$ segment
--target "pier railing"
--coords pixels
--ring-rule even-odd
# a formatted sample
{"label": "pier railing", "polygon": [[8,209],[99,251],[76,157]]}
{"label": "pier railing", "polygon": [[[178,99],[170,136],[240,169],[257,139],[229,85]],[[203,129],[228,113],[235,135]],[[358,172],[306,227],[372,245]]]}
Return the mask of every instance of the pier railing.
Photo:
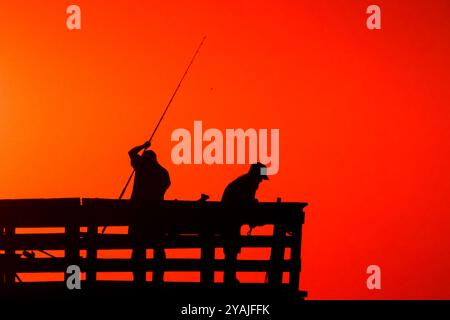
{"label": "pier railing", "polygon": [[[69,265],[77,265],[86,275],[83,281],[87,284],[96,285],[98,272],[133,272],[133,265],[130,259],[98,258],[98,251],[108,249],[133,249],[133,242],[128,234],[100,233],[102,226],[130,226],[133,214],[129,202],[122,200],[68,198],[70,199],[46,199],[0,200],[0,287],[7,288],[17,286],[19,281],[17,275],[22,273],[65,272]],[[217,250],[223,249],[224,243],[223,227],[232,225],[236,226],[249,225],[258,226],[273,225],[273,233],[269,235],[242,235],[236,239],[236,245],[245,248],[270,248],[270,260],[237,260],[234,267],[237,272],[263,272],[267,273],[266,282],[260,286],[284,287],[288,290],[298,291],[300,283],[302,228],[306,203],[261,203],[245,207],[224,207],[220,202],[165,201],[157,211],[158,218],[163,216],[164,224],[163,248],[168,249],[199,249],[201,253],[198,259],[187,258],[167,259],[155,265],[155,260],[151,258],[144,261],[145,271],[152,272],[156,267],[165,272],[200,272],[200,285],[215,285],[215,273],[224,271],[226,261],[217,257]],[[57,257],[34,257],[23,253],[36,251],[61,250],[64,254]],[[17,228],[40,228],[42,232],[30,234],[16,234]],[[154,214],[148,211],[148,218],[142,223],[154,226],[162,220],[156,219]],[[146,248],[152,249],[155,241],[146,237],[141,240]],[[45,233],[46,228],[64,228],[62,233]]]}

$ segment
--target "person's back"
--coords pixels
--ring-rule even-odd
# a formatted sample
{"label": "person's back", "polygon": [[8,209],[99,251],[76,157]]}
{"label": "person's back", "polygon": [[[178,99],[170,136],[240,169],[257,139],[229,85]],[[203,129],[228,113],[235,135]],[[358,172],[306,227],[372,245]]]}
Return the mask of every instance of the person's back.
{"label": "person's back", "polygon": [[233,181],[226,187],[222,196],[221,202],[227,205],[231,205],[242,204],[242,205],[254,203],[256,200],[256,192],[259,186],[259,182],[247,173],[239,177]]}
{"label": "person's back", "polygon": [[140,204],[150,204],[159,202],[163,200],[166,191],[170,185],[170,178],[167,170],[158,163],[153,163],[144,159],[140,159],[140,163],[134,167],[136,176],[134,182],[133,190],[131,198],[133,202]]}
{"label": "person's back", "polygon": [[156,159],[156,154],[152,151],[145,151],[142,156],[137,153],[148,145],[144,144],[144,145],[133,148],[129,153],[131,164],[135,171],[135,178],[131,198],[132,202],[138,205],[149,205],[158,203],[164,200],[164,196],[166,191],[170,185],[170,178],[167,170],[158,163]]}

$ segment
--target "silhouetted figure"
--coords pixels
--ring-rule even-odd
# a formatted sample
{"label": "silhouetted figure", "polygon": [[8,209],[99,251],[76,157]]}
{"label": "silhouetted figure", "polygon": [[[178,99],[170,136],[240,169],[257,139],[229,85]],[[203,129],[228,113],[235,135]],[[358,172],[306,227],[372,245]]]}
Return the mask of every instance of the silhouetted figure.
{"label": "silhouetted figure", "polygon": [[[261,182],[269,179],[265,173],[266,167],[263,163],[259,163],[252,164],[248,173],[239,177],[230,183],[225,189],[221,200],[224,205],[234,208],[234,210],[239,207],[243,209],[257,203],[256,192]],[[229,284],[239,282],[236,278],[236,272],[233,266],[236,262],[238,253],[240,252],[240,246],[236,245],[236,243],[239,239],[240,235],[240,225],[233,224],[231,219],[231,224],[224,224],[224,251],[226,263],[225,262],[224,282]]]}
{"label": "silhouetted figure", "polygon": [[142,145],[135,147],[129,151],[132,166],[135,171],[135,176],[132,194],[131,197],[132,202],[142,205],[159,203],[164,200],[164,195],[170,184],[170,178],[167,170],[158,163],[156,153],[151,150],[145,150],[141,157],[139,154],[140,150],[147,149],[151,144],[147,141]]}
{"label": "silhouetted figure", "polygon": [[[156,266],[153,272],[153,282],[160,283],[163,281],[163,272],[157,268],[165,258],[164,250],[162,246],[165,230],[163,217],[159,216],[158,212],[166,191],[170,185],[170,178],[167,170],[158,163],[156,153],[151,150],[146,150],[151,144],[147,141],[143,145],[137,146],[129,151],[129,155],[131,160],[131,164],[135,171],[135,178],[131,198],[131,202],[134,208],[134,214],[133,221],[130,227],[129,233],[134,244],[134,248],[132,258],[134,266],[134,270],[133,274],[135,282],[142,283],[146,281],[145,269],[144,266],[146,258],[146,250],[143,242],[147,239],[152,239],[155,244],[153,258]],[[152,214],[154,218],[154,223],[150,225],[144,223],[146,215]],[[138,155],[141,150],[145,150],[142,155]]]}

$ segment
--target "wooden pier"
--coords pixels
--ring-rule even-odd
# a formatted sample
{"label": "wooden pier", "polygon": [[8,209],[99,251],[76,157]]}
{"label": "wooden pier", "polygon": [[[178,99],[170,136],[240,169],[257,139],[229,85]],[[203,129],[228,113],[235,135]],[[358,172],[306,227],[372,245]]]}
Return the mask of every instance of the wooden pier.
{"label": "wooden pier", "polygon": [[[59,283],[42,282],[38,283],[21,283],[15,275],[23,273],[57,272],[64,273],[69,265],[77,265],[85,275],[82,284],[82,291],[93,291],[103,288],[110,293],[117,289],[122,291],[133,284],[124,282],[100,281],[96,277],[99,272],[132,272],[133,268],[130,259],[98,258],[98,250],[111,249],[133,249],[133,243],[128,234],[115,234],[98,232],[104,226],[130,226],[132,213],[128,200],[92,199],[68,198],[70,199],[38,199],[0,200],[0,294],[7,295],[11,293],[20,296],[22,292],[32,292],[37,295],[41,289],[56,288],[56,292],[68,291],[63,280]],[[215,281],[215,274],[224,271],[226,261],[217,257],[217,250],[221,250],[224,244],[223,225],[273,225],[273,235],[241,235],[236,244],[244,248],[271,248],[270,260],[237,260],[234,267],[237,272],[264,272],[268,275],[265,283],[238,283],[233,290],[267,290],[267,292],[284,292],[303,300],[307,293],[300,290],[302,228],[306,203],[260,203],[250,207],[225,207],[219,202],[177,201],[165,201],[158,209],[158,215],[165,217],[165,233],[163,244],[164,249],[198,249],[202,253],[198,259],[187,258],[167,259],[161,262],[157,267],[165,272],[197,272],[201,275],[198,283],[168,283],[164,290],[187,288],[195,288],[203,290],[211,290],[223,288],[226,284]],[[24,250],[28,252],[40,250],[63,250],[64,254],[57,257],[26,257],[21,254]],[[17,228],[42,228],[43,232],[30,234],[16,234]],[[144,268],[148,272],[155,270],[156,265],[154,259],[146,259]],[[46,228],[63,228],[61,233],[45,233]],[[153,244],[151,239],[143,239],[146,248],[152,249]],[[155,223],[154,216],[149,211],[147,224]],[[287,258],[285,251],[291,251]],[[152,286],[150,280],[147,285]]]}

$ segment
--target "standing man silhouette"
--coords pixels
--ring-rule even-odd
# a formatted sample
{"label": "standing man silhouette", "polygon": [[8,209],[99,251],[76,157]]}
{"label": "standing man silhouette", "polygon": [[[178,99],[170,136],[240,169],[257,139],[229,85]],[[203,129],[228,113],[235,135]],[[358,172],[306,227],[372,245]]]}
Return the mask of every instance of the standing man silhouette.
{"label": "standing man silhouette", "polygon": [[[128,152],[133,169],[135,170],[135,176],[131,200],[134,215],[130,226],[129,233],[133,243],[132,261],[134,266],[133,271],[134,282],[143,283],[146,281],[145,267],[144,266],[146,258],[146,248],[143,242],[147,239],[151,239],[155,243],[153,259],[155,263],[155,268],[153,272],[153,283],[159,283],[163,282],[163,272],[158,267],[165,258],[165,254],[162,245],[162,241],[165,233],[164,226],[164,219],[158,213],[166,191],[169,187],[171,183],[168,171],[158,163],[156,153],[151,150],[147,150],[150,146],[150,142],[148,140],[143,144],[135,147]],[[150,213],[154,215],[153,223],[150,225],[145,222],[145,216]],[[139,155],[140,150],[144,150],[143,154]]]}
{"label": "standing man silhouette", "polygon": [[[248,207],[257,203],[256,192],[261,182],[269,179],[266,174],[267,167],[263,164],[259,162],[251,165],[249,172],[232,181],[225,189],[221,200],[225,207],[228,207],[234,210],[246,210]],[[226,263],[225,262],[224,282],[230,284],[237,283],[236,272],[234,266],[236,262],[238,253],[240,252],[240,246],[235,244],[239,239],[240,235],[240,225],[231,223],[224,225],[224,251]]]}

